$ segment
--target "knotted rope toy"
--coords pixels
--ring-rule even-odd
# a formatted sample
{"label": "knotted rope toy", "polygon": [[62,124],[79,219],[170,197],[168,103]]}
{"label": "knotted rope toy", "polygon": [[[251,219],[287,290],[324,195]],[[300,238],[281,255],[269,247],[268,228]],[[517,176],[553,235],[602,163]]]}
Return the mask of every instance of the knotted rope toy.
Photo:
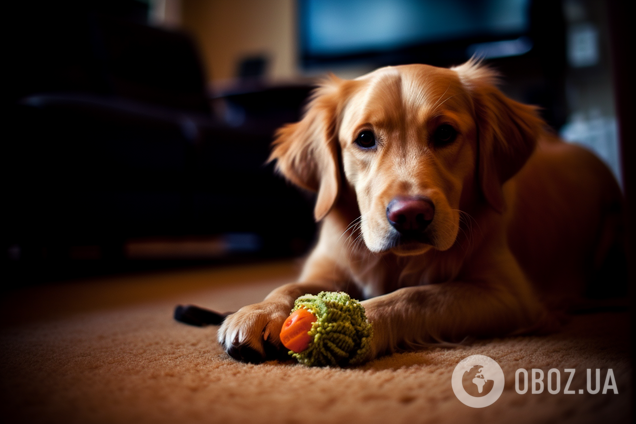
{"label": "knotted rope toy", "polygon": [[322,292],[317,295],[304,295],[297,299],[290,315],[284,323],[281,331],[280,338],[284,346],[290,350],[289,354],[295,358],[301,363],[308,366],[324,366],[329,365],[336,366],[359,365],[367,359],[373,334],[372,326],[367,319],[364,308],[359,301],[350,298],[348,294],[341,292]]}

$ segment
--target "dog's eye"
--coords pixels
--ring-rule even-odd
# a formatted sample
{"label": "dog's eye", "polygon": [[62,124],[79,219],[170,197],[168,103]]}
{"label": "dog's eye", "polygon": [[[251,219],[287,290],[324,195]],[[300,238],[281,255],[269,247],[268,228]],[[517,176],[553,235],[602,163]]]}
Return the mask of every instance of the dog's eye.
{"label": "dog's eye", "polygon": [[365,130],[360,132],[354,142],[359,146],[364,149],[370,149],[376,146],[376,140],[375,135],[372,130]]}
{"label": "dog's eye", "polygon": [[457,136],[457,132],[453,126],[448,124],[441,124],[435,131],[433,135],[433,140],[435,144],[439,146],[443,146],[449,144],[453,142]]}

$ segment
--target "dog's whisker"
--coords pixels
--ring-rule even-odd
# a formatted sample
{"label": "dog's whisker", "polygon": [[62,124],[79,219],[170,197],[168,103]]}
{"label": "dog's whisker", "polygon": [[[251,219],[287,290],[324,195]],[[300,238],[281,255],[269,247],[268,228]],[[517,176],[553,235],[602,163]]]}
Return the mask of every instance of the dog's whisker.
{"label": "dog's whisker", "polygon": [[450,85],[449,85],[444,92],[438,99],[435,104],[434,104],[432,108],[433,112],[437,109],[438,105],[441,100],[446,94],[448,91],[450,87]]}
{"label": "dog's whisker", "polygon": [[[353,237],[357,234],[356,238],[360,236],[361,232],[360,231],[361,223],[360,221],[361,217],[357,217],[349,226],[347,230],[340,236],[341,239],[343,234],[348,233],[347,237],[342,242],[346,249],[353,253],[354,253],[355,249],[355,240]],[[340,243],[340,238],[339,240]]]}
{"label": "dog's whisker", "polygon": [[472,223],[474,218],[465,212],[457,209],[453,209],[458,213],[459,217],[459,222],[460,224],[458,230],[465,240],[464,247],[467,250],[471,250],[474,241],[473,236]]}
{"label": "dog's whisker", "polygon": [[433,111],[434,112],[442,105],[447,101],[454,97],[454,95],[452,95],[450,96],[443,101],[438,105],[437,106]]}
{"label": "dog's whisker", "polygon": [[363,236],[361,232],[360,232],[357,237],[353,240],[352,248],[352,252],[357,250],[360,247],[362,247],[363,240]]}
{"label": "dog's whisker", "polygon": [[338,239],[337,242],[341,242],[340,241],[345,234],[351,230],[352,230],[352,234],[356,229],[356,227],[362,218],[362,216],[358,216],[358,217],[354,219],[342,233]]}
{"label": "dog's whisker", "polygon": [[[357,227],[352,230],[351,234],[347,237],[346,242],[346,247],[347,247],[351,250],[352,254],[355,250],[358,239],[361,238],[362,234],[359,230],[359,224]],[[358,233],[355,239],[354,240],[353,235],[357,233],[356,232]]]}
{"label": "dog's whisker", "polygon": [[466,227],[465,229],[460,226],[460,228],[465,236],[468,243],[468,249],[472,249],[477,233],[481,234],[482,232],[478,222],[475,218],[466,212],[458,210],[460,218],[460,222],[464,223]]}

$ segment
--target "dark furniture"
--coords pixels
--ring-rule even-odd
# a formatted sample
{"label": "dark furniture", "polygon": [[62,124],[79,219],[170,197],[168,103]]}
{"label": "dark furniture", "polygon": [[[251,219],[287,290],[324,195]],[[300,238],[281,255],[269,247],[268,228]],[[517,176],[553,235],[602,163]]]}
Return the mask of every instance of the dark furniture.
{"label": "dark furniture", "polygon": [[[298,254],[308,247],[314,235],[311,200],[274,174],[272,164],[265,165],[275,128],[298,118],[311,86],[268,87],[253,80],[248,87],[216,100],[226,101],[227,108],[244,117],[240,123],[214,117],[205,84],[204,73],[194,45],[186,34],[154,28],[141,23],[76,8],[66,14],[58,13],[55,32],[44,17],[30,19],[43,44],[24,42],[30,50],[28,61],[12,61],[18,83],[4,101],[13,131],[11,139],[5,142],[5,190],[10,208],[3,233],[3,243],[15,260],[66,258],[72,245],[98,245],[101,257],[123,257],[123,246],[131,239],[159,237],[198,237],[238,233],[253,235],[255,253],[272,256]],[[43,64],[37,73],[31,67]]]}

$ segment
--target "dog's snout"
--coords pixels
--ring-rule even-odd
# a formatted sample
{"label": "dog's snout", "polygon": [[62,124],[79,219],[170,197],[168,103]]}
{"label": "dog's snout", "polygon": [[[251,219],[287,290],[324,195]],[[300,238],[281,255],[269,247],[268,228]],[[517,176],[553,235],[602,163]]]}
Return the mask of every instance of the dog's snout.
{"label": "dog's snout", "polygon": [[414,233],[423,232],[433,220],[435,212],[435,208],[433,203],[428,197],[400,197],[393,198],[387,207],[386,212],[387,218],[390,224],[400,233]]}

